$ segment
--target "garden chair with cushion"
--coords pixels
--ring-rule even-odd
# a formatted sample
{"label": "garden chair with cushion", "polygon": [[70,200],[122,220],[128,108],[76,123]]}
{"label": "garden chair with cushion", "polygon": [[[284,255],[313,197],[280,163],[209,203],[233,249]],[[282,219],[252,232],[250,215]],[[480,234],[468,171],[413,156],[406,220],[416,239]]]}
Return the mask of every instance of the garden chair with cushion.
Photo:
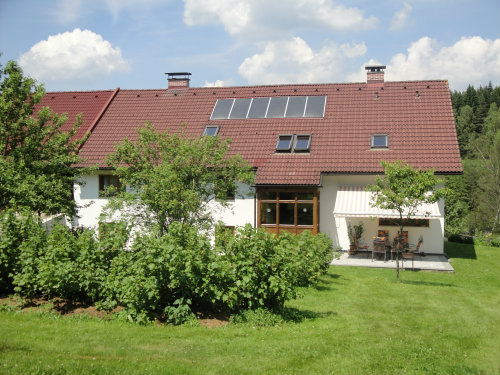
{"label": "garden chair with cushion", "polygon": [[412,270],[414,270],[414,259],[415,253],[419,253],[419,251],[420,247],[423,242],[422,236],[418,242],[416,246],[417,247],[409,247],[406,251],[401,253],[402,257],[402,268],[404,268],[404,260],[408,260],[407,261],[411,259],[412,263]]}

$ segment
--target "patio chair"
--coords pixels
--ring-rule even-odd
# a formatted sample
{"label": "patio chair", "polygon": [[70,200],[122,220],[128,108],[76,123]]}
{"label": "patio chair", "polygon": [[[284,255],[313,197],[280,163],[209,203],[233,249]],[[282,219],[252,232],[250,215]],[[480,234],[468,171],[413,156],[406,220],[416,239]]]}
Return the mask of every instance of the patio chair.
{"label": "patio chair", "polygon": [[398,230],[398,234],[393,240],[393,245],[391,248],[391,260],[395,259],[394,258],[394,254],[397,254],[398,250],[398,245],[399,247],[401,243],[401,247],[399,249],[400,251],[404,251],[408,250],[408,231],[403,231],[402,234]]}
{"label": "patio chair", "polygon": [[418,253],[421,245],[423,243],[423,239],[421,238],[420,238],[415,248],[408,247],[408,251],[404,252],[401,253],[402,257],[402,268],[404,268],[404,260],[410,260],[411,258],[412,264],[412,270],[414,270],[414,257],[415,253]]}
{"label": "patio chair", "polygon": [[387,244],[388,242],[387,237],[376,237],[373,242],[372,257],[372,262],[374,259],[375,254],[384,254],[384,262],[386,261],[387,255]]}
{"label": "patio chair", "polygon": [[359,240],[355,240],[354,242],[356,251],[365,252],[367,252],[369,247],[368,245],[360,245],[358,241]]}

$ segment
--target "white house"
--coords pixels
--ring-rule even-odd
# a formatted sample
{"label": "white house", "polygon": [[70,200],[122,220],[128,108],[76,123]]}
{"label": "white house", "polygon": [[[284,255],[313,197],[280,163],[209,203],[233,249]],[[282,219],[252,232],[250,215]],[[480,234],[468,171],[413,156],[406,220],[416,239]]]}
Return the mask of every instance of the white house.
{"label": "white house", "polygon": [[[242,155],[256,170],[254,186],[239,186],[245,198],[237,198],[224,210],[213,206],[215,214],[228,226],[239,226],[248,223],[275,233],[286,231],[298,233],[304,230],[327,232],[336,245],[347,248],[349,244],[347,230],[348,224],[363,223],[365,228],[364,242],[369,242],[379,229],[387,229],[392,238],[398,229],[393,220],[396,214],[370,207],[368,194],[363,188],[383,172],[380,161],[406,160],[411,166],[434,170],[441,175],[462,173],[462,169],[448,83],[442,80],[426,81],[384,82],[384,67],[367,67],[367,81],[362,83],[281,85],[207,88],[189,87],[189,73],[170,73],[168,89],[144,90],[125,90],[60,93],[47,93],[42,105],[48,105],[58,112],[83,113],[86,120],[84,129],[92,133],[81,149],[82,166],[99,165],[98,173],[84,178],[85,184],[75,188],[75,199],[81,207],[76,225],[94,226],[106,199],[99,197],[100,189],[117,181],[103,160],[122,139],[136,137],[136,130],[149,120],[159,130],[176,131],[185,123],[185,133],[194,137],[211,134],[232,138],[231,153]],[[444,202],[422,209],[407,226],[410,242],[416,243],[421,235],[425,240],[421,250],[427,253],[443,253]]]}

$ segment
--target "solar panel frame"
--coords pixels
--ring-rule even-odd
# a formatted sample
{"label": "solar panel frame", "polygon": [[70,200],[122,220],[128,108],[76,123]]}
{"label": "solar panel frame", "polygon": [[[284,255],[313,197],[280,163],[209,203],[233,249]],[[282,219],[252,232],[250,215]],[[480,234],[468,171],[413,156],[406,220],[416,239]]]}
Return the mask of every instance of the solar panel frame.
{"label": "solar panel frame", "polygon": [[[288,103],[285,115],[286,118],[297,118],[304,117],[305,110],[306,108],[307,96],[290,96],[288,100]],[[300,101],[304,101],[301,104]],[[297,114],[298,115],[293,115],[293,114]]]}
{"label": "solar panel frame", "polygon": [[265,118],[269,104],[270,100],[270,97],[261,97],[257,98],[253,98],[252,101],[251,105],[248,112],[247,118],[252,119],[261,118]]}
{"label": "solar panel frame", "polygon": [[326,96],[309,96],[307,102],[306,109],[304,113],[304,117],[317,118],[319,118],[324,117],[324,113],[326,105]]}
{"label": "solar panel frame", "polygon": [[228,118],[234,104],[234,99],[217,99],[216,103],[214,106],[210,119],[213,120],[227,119]]}
{"label": "solar panel frame", "polygon": [[235,99],[230,113],[228,117],[228,119],[246,119],[248,114],[249,109],[252,101],[252,98],[237,98],[239,99]]}
{"label": "solar panel frame", "polygon": [[270,104],[269,102],[268,110],[266,114],[266,118],[284,118],[287,104],[288,104],[288,97],[280,96],[278,97],[271,97]]}

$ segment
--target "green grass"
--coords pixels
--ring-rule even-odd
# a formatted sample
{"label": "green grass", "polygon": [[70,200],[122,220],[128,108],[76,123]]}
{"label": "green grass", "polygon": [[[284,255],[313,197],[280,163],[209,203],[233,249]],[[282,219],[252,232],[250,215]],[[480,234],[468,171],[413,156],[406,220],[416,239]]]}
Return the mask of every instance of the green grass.
{"label": "green grass", "polygon": [[47,313],[0,312],[0,374],[256,374],[260,373],[313,374],[500,374],[500,250],[496,248],[447,243],[446,248],[456,273],[417,272],[403,271],[397,283],[394,270],[333,267],[317,286],[303,291],[303,297],[288,304],[288,308],[304,318],[300,323],[289,322],[273,327],[261,328],[250,325],[229,325],[220,329],[195,326],[142,326],[114,321],[101,321],[93,318],[79,317],[63,318]]}

